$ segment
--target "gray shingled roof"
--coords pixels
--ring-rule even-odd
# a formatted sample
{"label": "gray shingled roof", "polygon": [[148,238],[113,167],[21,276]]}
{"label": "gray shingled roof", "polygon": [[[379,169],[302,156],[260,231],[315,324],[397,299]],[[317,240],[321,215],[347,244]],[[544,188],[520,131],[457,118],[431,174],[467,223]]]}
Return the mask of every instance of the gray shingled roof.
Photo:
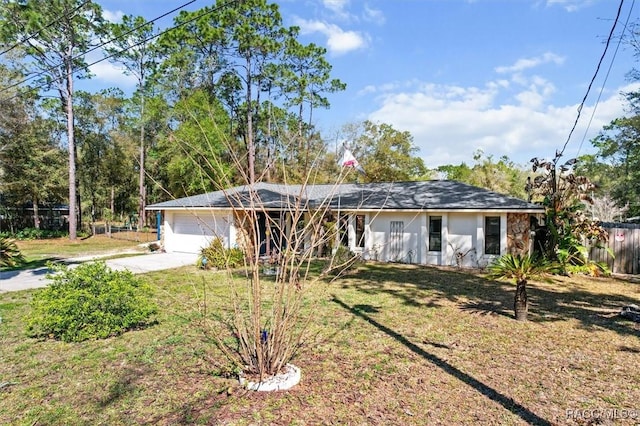
{"label": "gray shingled roof", "polygon": [[[308,202],[310,206],[326,205],[328,202],[332,208],[339,208],[347,210],[467,210],[511,210],[544,211],[541,206],[513,197],[504,195],[481,188],[450,180],[431,180],[431,181],[353,184],[331,185],[289,185],[265,183],[256,183],[254,188],[261,202],[257,208],[277,209],[284,208],[299,199],[303,202]],[[250,208],[248,186],[239,186],[223,191],[218,191],[159,203],[148,206],[148,210],[156,210],[190,208],[224,208],[237,207]]]}

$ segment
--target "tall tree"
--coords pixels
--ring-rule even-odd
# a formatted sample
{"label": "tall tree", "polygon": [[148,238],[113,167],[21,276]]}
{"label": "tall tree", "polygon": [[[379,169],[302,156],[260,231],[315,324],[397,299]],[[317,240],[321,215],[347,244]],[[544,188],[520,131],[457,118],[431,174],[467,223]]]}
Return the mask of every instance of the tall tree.
{"label": "tall tree", "polygon": [[33,226],[37,229],[41,228],[39,206],[44,203],[50,204],[60,201],[63,197],[66,175],[64,165],[64,154],[58,146],[54,124],[49,120],[39,117],[35,117],[22,126],[15,139],[0,152],[0,167],[3,173],[0,189],[10,199],[19,204],[31,203],[34,214]]}
{"label": "tall tree", "polygon": [[145,131],[145,101],[148,93],[151,89],[149,85],[149,77],[157,70],[160,54],[156,44],[156,38],[157,32],[154,28],[153,23],[146,22],[144,18],[127,15],[122,18],[122,22],[110,24],[109,29],[110,42],[107,46],[106,51],[113,56],[115,62],[122,64],[125,68],[125,74],[134,76],[136,80],[137,95],[135,99],[138,101],[139,149],[139,175],[138,230],[145,226],[146,218],[145,210],[147,197],[146,178],[146,159],[147,147]]}
{"label": "tall tree", "polygon": [[526,190],[527,175],[529,174],[528,170],[523,167],[517,165],[506,156],[502,156],[497,162],[491,155],[485,155],[482,150],[478,150],[473,154],[474,164],[470,167],[464,163],[457,165],[447,165],[438,167],[436,170],[444,175],[447,179],[455,180],[484,188],[500,193],[505,194],[524,199],[528,197]]}
{"label": "tall tree", "polygon": [[30,119],[34,112],[34,102],[30,97],[20,93],[19,88],[15,87],[14,82],[23,78],[23,76],[17,69],[11,69],[4,64],[0,64],[0,152],[15,140],[19,138],[18,135],[20,131]]}
{"label": "tall tree", "polygon": [[[258,133],[267,131],[270,127],[258,122],[258,117],[270,117],[260,111],[275,111],[272,107],[276,99],[284,99],[279,106],[285,108],[295,108],[301,118],[301,104],[310,104],[316,106],[328,106],[328,102],[321,93],[344,89],[344,85],[336,80],[331,80],[329,74],[330,68],[324,59],[324,50],[313,46],[301,46],[296,40],[300,30],[296,27],[284,27],[278,6],[265,0],[247,0],[240,2],[226,3],[218,2],[215,6],[192,12],[182,12],[176,20],[177,29],[164,35],[161,42],[168,56],[164,64],[167,69],[167,75],[182,88],[189,87],[202,87],[220,99],[231,117],[230,138],[241,140],[244,152],[238,157],[245,159],[247,166],[243,169],[245,181],[251,183],[256,180],[257,158],[262,140],[257,137]],[[292,72],[283,72],[287,64]]]}
{"label": "tall tree", "polygon": [[582,167],[583,172],[590,173],[591,178],[599,185],[602,193],[609,193],[618,206],[629,205],[628,215],[635,216],[640,215],[640,147],[637,142],[640,138],[640,114],[635,116],[619,118],[612,121],[609,125],[605,126],[598,136],[592,140],[592,145],[598,150],[595,157],[582,157],[585,163]]}
{"label": "tall tree", "polygon": [[471,183],[472,179],[473,169],[463,162],[458,165],[444,165],[436,167],[436,172],[444,179],[453,180],[466,183]]}
{"label": "tall tree", "polygon": [[177,122],[176,129],[164,134],[158,144],[151,154],[158,162],[155,175],[162,187],[174,197],[181,197],[199,193],[222,189],[226,181],[233,180],[234,172],[224,140],[226,136],[224,129],[228,128],[228,118],[225,111],[216,100],[211,98],[204,90],[196,89],[189,95],[185,95],[172,109],[172,119]]}
{"label": "tall tree", "polygon": [[396,130],[391,125],[383,123],[377,124],[367,120],[361,123],[348,125],[344,129],[346,138],[352,145],[353,152],[356,157],[366,172],[364,179],[369,182],[380,182],[403,181],[429,178],[429,172],[421,158],[416,156],[418,149],[413,142],[413,138],[409,132]]}
{"label": "tall tree", "polygon": [[330,75],[332,67],[325,58],[326,49],[312,43],[308,45],[302,45],[295,37],[288,37],[285,42],[285,61],[273,67],[275,80],[281,83],[283,93],[286,99],[285,106],[297,109],[297,143],[290,145],[295,151],[296,161],[300,166],[300,176],[307,176],[310,168],[317,158],[320,149],[326,151],[317,145],[318,139],[312,137],[314,130],[312,124],[313,112],[315,108],[329,108],[330,104],[325,94],[345,90],[347,85],[337,79],[332,79]]}
{"label": "tall tree", "polygon": [[134,193],[135,172],[134,174],[133,152],[127,152],[127,148],[132,149],[130,142],[124,117],[124,94],[117,90],[106,90],[95,94],[84,92],[77,92],[76,99],[77,142],[79,162],[79,184],[83,199],[88,200],[91,212],[92,222],[103,215],[104,211],[109,211],[111,217],[116,215],[116,199],[120,200],[117,213],[130,213],[128,203],[129,194]]}
{"label": "tall tree", "polygon": [[65,112],[67,129],[69,209],[69,238],[74,241],[77,237],[77,217],[76,158],[73,99],[75,79],[89,76],[83,56],[90,49],[94,35],[102,30],[102,10],[98,4],[88,0],[32,0],[28,2],[1,2],[0,7],[0,38],[4,45],[14,45],[30,59],[26,64],[36,77],[36,88],[43,92],[55,88],[59,96]]}

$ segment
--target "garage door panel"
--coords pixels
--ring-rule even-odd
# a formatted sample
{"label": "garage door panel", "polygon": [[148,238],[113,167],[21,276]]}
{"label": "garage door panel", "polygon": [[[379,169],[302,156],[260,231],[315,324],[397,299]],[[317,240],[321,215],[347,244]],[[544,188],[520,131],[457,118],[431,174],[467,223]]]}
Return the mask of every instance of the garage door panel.
{"label": "garage door panel", "polygon": [[213,215],[210,213],[196,214],[175,214],[173,222],[173,234],[168,242],[167,250],[180,252],[197,253],[203,248],[208,246],[213,239],[217,237],[222,239],[225,247],[228,247],[229,229],[230,227],[226,217],[222,215]]}

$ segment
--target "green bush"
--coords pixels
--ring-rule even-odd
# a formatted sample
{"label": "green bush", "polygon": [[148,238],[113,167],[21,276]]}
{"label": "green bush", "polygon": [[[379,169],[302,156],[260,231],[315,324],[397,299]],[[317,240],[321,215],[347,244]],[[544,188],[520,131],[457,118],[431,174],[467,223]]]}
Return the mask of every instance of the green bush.
{"label": "green bush", "polygon": [[64,237],[68,236],[68,232],[59,230],[50,230],[31,228],[25,228],[13,233],[6,231],[0,233],[0,237],[10,237],[19,240],[23,241],[27,240],[46,239],[51,239]]}
{"label": "green bush", "polygon": [[219,269],[234,268],[238,268],[244,264],[244,254],[241,249],[236,248],[226,249],[223,244],[222,240],[220,238],[216,238],[211,241],[209,246],[201,249],[200,255],[198,259],[198,266],[206,269],[213,268]]}
{"label": "green bush", "polygon": [[68,342],[104,338],[121,334],[125,331],[143,327],[151,323],[151,319],[157,311],[156,305],[150,300],[151,288],[128,271],[114,271],[108,268],[104,262],[90,262],[71,269],[65,266],[53,266],[55,273],[49,276],[53,281],[49,286],[36,293],[31,304],[33,310],[27,319],[27,335],[31,337],[49,337]]}

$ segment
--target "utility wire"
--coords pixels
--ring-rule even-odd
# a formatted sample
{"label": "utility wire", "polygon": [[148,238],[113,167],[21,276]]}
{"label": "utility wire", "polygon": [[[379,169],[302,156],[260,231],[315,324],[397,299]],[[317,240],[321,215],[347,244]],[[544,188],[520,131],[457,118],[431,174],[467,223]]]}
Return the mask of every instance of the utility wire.
{"label": "utility wire", "polygon": [[158,33],[130,46],[126,48],[113,53],[91,63],[83,67],[87,69],[90,67],[105,60],[109,59],[135,47],[136,47],[176,29],[193,22],[205,16],[215,12],[223,8],[242,0],[231,0],[226,3],[220,5],[206,12],[204,12],[186,21]]}
{"label": "utility wire", "polygon": [[[155,22],[195,2],[197,0],[192,0],[167,12],[126,32],[120,36],[101,43],[98,45],[84,52],[77,54],[71,58],[72,61],[85,56],[88,54],[132,33],[142,27]],[[60,63],[48,68],[9,86],[0,89],[0,94],[44,74],[45,74],[59,67],[64,63]],[[83,67],[86,71],[91,66],[96,64],[146,42],[164,33],[163,31],[161,33],[133,45],[126,49],[121,50]],[[43,88],[51,83],[50,81],[49,83],[34,87],[36,89]],[[3,102],[11,99],[18,95],[2,100]],[[52,82],[59,79],[52,79]]]}
{"label": "utility wire", "polygon": [[87,0],[78,6],[69,13],[58,17],[48,24],[41,28],[35,33],[19,41],[10,47],[0,52],[0,56],[4,55],[17,47],[38,36],[44,30],[50,27],[61,20],[63,16],[67,18],[71,16],[86,5],[91,0]]}
{"label": "utility wire", "polygon": [[599,93],[598,97],[596,101],[590,118],[577,151],[576,156],[578,156],[581,150],[589,129],[592,123],[598,105],[600,101],[607,81],[609,76],[622,41],[622,34],[626,33],[629,21],[635,4],[635,0],[633,0],[630,8],[620,37],[619,37],[617,45],[610,63]]}
{"label": "utility wire", "polygon": [[570,140],[572,135],[576,128],[581,115],[581,112],[583,108],[592,86],[597,76],[611,41],[618,21],[620,16],[624,1],[625,0],[620,0],[620,2],[614,22],[606,42],[604,51],[600,58],[595,72],[590,82],[586,92],[578,108],[577,115],[574,123],[569,133],[568,137],[563,146],[562,150],[556,153],[556,160],[561,157],[565,150]]}

